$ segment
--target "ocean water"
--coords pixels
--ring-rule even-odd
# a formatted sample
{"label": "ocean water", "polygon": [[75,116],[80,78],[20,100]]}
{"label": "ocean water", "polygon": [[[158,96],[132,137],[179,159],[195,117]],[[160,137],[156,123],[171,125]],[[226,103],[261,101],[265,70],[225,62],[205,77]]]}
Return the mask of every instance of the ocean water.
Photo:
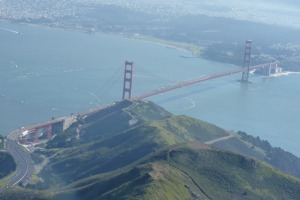
{"label": "ocean water", "polygon": [[[133,90],[135,95],[172,83],[238,68],[237,66],[195,58],[187,59],[181,56],[191,56],[189,52],[155,43],[104,34],[88,34],[79,32],[0,22],[0,133],[4,135],[22,126],[81,111],[109,102],[120,100],[122,95],[122,68],[126,60],[135,62],[134,83]],[[243,85],[236,81],[242,76],[239,74],[208,81],[149,98],[153,101],[175,114],[189,115],[215,124],[229,130],[239,131],[240,130],[269,141],[272,145],[281,147],[300,157],[299,135],[300,125],[300,105],[300,74],[291,73],[276,77],[263,77],[251,75],[252,84]],[[119,76],[117,84],[109,80]]]}

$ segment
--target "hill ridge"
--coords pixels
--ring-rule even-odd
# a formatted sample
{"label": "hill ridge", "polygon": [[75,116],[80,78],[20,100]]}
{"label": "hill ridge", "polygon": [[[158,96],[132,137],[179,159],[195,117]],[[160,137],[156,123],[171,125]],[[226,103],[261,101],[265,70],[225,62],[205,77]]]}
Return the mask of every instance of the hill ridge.
{"label": "hill ridge", "polygon": [[[268,154],[265,147],[265,142],[255,140],[243,133],[233,133],[206,122],[182,115],[176,116],[151,102],[145,101],[126,100],[77,121],[68,129],[46,144],[41,144],[33,155],[37,163],[41,162],[45,156],[49,161],[38,175],[44,181],[32,183],[26,189],[14,188],[0,195],[0,199],[18,198],[29,199],[28,195],[38,199],[48,200],[73,199],[152,199],[174,199],[179,197],[183,199],[232,199],[298,199],[300,192],[300,180],[284,173],[270,165],[262,162]],[[267,145],[270,151],[273,148]]]}

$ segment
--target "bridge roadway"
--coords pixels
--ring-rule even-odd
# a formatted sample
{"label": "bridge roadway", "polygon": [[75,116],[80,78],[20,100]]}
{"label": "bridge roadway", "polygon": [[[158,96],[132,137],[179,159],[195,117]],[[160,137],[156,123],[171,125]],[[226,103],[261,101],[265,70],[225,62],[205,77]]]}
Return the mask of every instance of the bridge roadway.
{"label": "bridge roadway", "polygon": [[[170,91],[188,86],[194,84],[210,80],[226,76],[239,73],[244,72],[248,70],[248,68],[243,68],[239,69],[226,72],[214,74],[212,75],[202,76],[202,77],[190,80],[184,81],[180,83],[172,85],[167,86],[163,88],[157,89],[144,94],[133,97],[133,99],[143,99],[163,93]],[[257,69],[269,67],[272,65],[277,64],[276,62],[272,62],[274,63],[263,64],[250,67],[249,66],[249,71],[255,70]]]}

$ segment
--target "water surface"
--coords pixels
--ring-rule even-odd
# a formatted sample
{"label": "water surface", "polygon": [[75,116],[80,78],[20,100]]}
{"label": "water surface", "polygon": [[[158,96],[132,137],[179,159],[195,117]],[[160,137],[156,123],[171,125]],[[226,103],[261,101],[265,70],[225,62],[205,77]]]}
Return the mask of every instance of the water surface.
{"label": "water surface", "polygon": [[[199,59],[187,59],[180,56],[190,56],[189,52],[155,43],[108,35],[98,34],[91,35],[79,32],[45,28],[27,25],[12,24],[5,22],[0,22],[0,109],[1,113],[0,120],[1,134],[7,135],[10,131],[25,125],[85,110],[103,103],[119,100],[122,95],[121,77],[119,72],[120,82],[104,93],[111,84],[106,84],[115,72],[123,67],[125,60],[134,61],[136,64],[134,80],[134,95],[171,83],[238,68],[237,66]],[[274,146],[279,146],[300,156],[299,137],[300,124],[299,120],[300,106],[300,74],[291,74],[286,76],[272,77],[260,77],[251,75],[252,84],[242,85],[236,81],[242,75],[234,75],[202,83],[149,98],[175,114],[186,114],[210,122],[227,129],[236,131],[241,130],[253,135],[269,140]]]}

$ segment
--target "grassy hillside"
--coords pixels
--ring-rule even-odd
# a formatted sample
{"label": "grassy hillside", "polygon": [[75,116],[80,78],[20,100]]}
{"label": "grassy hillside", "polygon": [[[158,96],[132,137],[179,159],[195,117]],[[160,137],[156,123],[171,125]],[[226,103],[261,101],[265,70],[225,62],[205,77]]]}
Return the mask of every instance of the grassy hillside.
{"label": "grassy hillside", "polygon": [[23,190],[16,189],[4,193],[6,197],[10,194],[10,197],[16,196],[23,199],[31,193],[35,199],[59,200],[66,199],[80,200],[84,199],[95,200],[100,199],[157,200],[164,199],[168,200],[179,199],[250,199],[300,199],[300,180],[292,177],[283,173],[269,165],[257,160],[228,152],[214,150],[202,143],[194,143],[175,147],[171,147],[154,153],[133,166],[127,167],[112,173],[100,174],[85,178],[54,190],[41,191]]}
{"label": "grassy hillside", "polygon": [[267,140],[262,140],[258,137],[254,137],[246,134],[246,133],[239,131],[236,137],[223,141],[213,144],[214,147],[222,149],[247,156],[253,157],[261,160],[268,163],[277,168],[289,174],[300,178],[300,159],[296,156],[278,147],[273,147]]}
{"label": "grassy hillside", "polygon": [[126,100],[118,103],[106,109],[100,110],[100,111],[81,119],[62,134],[57,135],[56,137],[47,144],[47,148],[62,148],[80,145],[95,141],[103,140],[107,138],[112,136],[113,134],[117,134],[127,130],[138,126],[148,121],[159,119],[169,116],[172,114],[151,102],[130,101]]}
{"label": "grassy hillside", "polygon": [[0,179],[8,175],[14,171],[16,170],[16,164],[13,159],[11,155],[9,153],[5,152],[0,152]]}
{"label": "grassy hillside", "polygon": [[[37,150],[34,157],[40,164],[45,156],[49,161],[39,174],[43,181],[29,186],[40,190],[23,189],[16,187],[0,194],[0,199],[36,199],[55,200],[70,199],[74,200],[123,199],[212,199],[300,199],[300,180],[287,175],[271,166],[256,159],[262,160],[267,159],[272,148],[267,151],[264,143],[242,134],[232,134],[217,126],[186,116],[175,116],[150,102],[136,101],[125,101],[117,103],[113,106],[79,120],[63,133],[57,136],[41,149]],[[284,153],[282,158],[288,158]]]}
{"label": "grassy hillside", "polygon": [[198,121],[192,118],[184,116],[171,116],[163,119],[145,123],[136,127],[127,130],[121,133],[114,133],[109,137],[75,147],[65,149],[52,159],[50,164],[42,171],[42,175],[47,181],[51,185],[59,186],[59,184],[69,183],[83,178],[97,174],[110,172],[129,165],[162,148],[167,147],[171,145],[196,141],[205,141],[228,135],[226,131],[213,125],[204,122]]}
{"label": "grassy hillside", "polygon": [[[73,188],[77,188],[75,194],[82,199],[94,199],[93,197],[98,196],[95,199],[164,199],[253,199],[300,199],[300,180],[286,175],[270,166],[257,160],[234,154],[227,152],[217,151],[209,149],[194,149],[185,145],[183,147],[171,148],[157,154],[149,160],[145,161],[141,165],[119,175],[104,179],[99,178],[89,179],[89,184],[83,184],[83,181],[78,184],[72,184]],[[86,189],[78,187],[80,184],[89,185]],[[99,191],[99,187],[104,189]],[[87,192],[91,190],[93,194]],[[104,186],[110,185],[109,188]]]}
{"label": "grassy hillside", "polygon": [[250,158],[227,152],[204,150],[197,151],[186,148],[179,148],[169,152],[171,165],[183,171],[192,177],[202,190],[206,192],[209,199],[300,199],[300,184],[299,179],[293,178],[266,164]]}
{"label": "grassy hillside", "polygon": [[11,189],[5,191],[0,194],[0,199],[3,200],[49,200],[53,198],[53,195],[51,195],[51,192],[28,190],[30,189],[24,189],[19,187],[15,187]]}

